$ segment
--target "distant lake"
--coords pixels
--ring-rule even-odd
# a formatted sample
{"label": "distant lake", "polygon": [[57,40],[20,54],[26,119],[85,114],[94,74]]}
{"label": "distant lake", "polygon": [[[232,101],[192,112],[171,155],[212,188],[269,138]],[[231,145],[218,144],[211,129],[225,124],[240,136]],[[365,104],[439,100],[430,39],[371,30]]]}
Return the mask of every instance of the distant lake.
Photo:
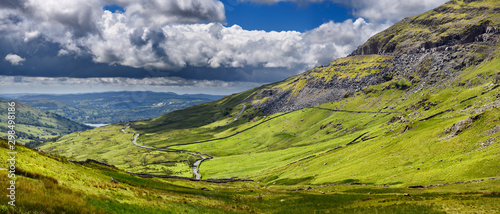
{"label": "distant lake", "polygon": [[85,125],[90,126],[95,128],[96,127],[100,127],[105,126],[110,124],[96,124],[84,123]]}

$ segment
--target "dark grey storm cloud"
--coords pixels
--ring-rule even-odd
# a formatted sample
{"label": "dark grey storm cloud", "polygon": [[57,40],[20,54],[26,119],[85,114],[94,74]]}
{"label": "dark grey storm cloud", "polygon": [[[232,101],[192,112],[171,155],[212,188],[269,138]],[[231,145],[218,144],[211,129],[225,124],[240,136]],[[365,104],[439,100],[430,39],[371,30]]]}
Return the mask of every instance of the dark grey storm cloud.
{"label": "dark grey storm cloud", "polygon": [[55,93],[59,94],[76,93],[101,92],[108,91],[150,91],[165,92],[186,93],[190,94],[199,93],[225,95],[240,92],[244,90],[256,87],[261,83],[231,81],[209,80],[191,80],[173,77],[141,78],[143,79],[118,77],[110,78],[103,77],[85,78],[47,77],[33,77],[11,76],[0,76],[0,85],[2,85],[2,95],[14,93]]}
{"label": "dark grey storm cloud", "polygon": [[172,23],[198,23],[202,21],[216,22],[220,22],[224,23],[225,21],[224,5],[219,0],[171,0],[167,1],[161,0],[143,0],[139,1],[133,0],[104,0],[105,4],[115,4],[125,8],[125,14],[129,17],[135,17],[130,20],[134,22],[136,26],[152,26],[150,25],[160,26]]}
{"label": "dark grey storm cloud", "polygon": [[16,0],[4,0],[0,1],[0,7],[4,8],[15,9],[19,9],[23,8],[24,2],[26,1]]}

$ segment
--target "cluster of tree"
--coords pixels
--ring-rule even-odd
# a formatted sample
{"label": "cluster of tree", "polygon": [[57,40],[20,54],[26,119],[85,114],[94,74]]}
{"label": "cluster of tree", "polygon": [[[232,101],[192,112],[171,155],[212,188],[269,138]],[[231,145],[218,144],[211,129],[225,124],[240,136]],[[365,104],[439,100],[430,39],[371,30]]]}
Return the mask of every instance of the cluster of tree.
{"label": "cluster of tree", "polygon": [[32,148],[36,148],[42,145],[47,142],[54,142],[61,138],[61,136],[57,136],[59,137],[55,137],[44,141],[41,141],[38,137],[34,140],[32,140],[25,144],[25,146]]}

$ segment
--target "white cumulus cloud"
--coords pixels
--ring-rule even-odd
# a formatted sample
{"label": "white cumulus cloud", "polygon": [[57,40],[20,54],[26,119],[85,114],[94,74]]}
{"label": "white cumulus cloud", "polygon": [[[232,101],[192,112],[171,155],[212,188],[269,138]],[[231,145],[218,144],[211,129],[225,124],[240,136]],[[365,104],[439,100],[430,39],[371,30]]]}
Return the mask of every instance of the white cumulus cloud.
{"label": "white cumulus cloud", "polygon": [[245,30],[236,25],[227,28],[219,23],[179,25],[167,25],[161,28],[133,28],[127,25],[127,18],[124,14],[105,13],[102,21],[107,24],[100,36],[93,36],[83,40],[79,40],[81,45],[87,47],[92,53],[96,62],[124,65],[139,68],[174,69],[182,69],[188,65],[200,67],[247,67],[245,66],[276,68],[277,67],[303,69],[323,63],[328,63],[334,58],[345,56],[371,36],[387,27],[386,25],[375,25],[367,23],[364,19],[348,20],[341,23],[329,22],[324,24],[313,30],[303,33],[293,31],[271,32]]}
{"label": "white cumulus cloud", "polygon": [[7,54],[5,58],[5,60],[9,61],[12,65],[21,65],[23,61],[24,61],[26,60],[18,55],[14,54]]}
{"label": "white cumulus cloud", "polygon": [[[0,2],[0,35],[8,41],[18,40],[22,43],[28,43],[40,37],[45,41],[56,44],[59,49],[54,52],[59,56],[71,55],[91,57],[94,62],[158,70],[179,71],[188,67],[209,67],[213,69],[234,68],[284,68],[293,74],[298,73],[317,65],[327,63],[336,58],[345,56],[373,35],[388,27],[391,22],[370,21],[387,19],[406,15],[411,11],[420,12],[436,5],[443,0],[432,1],[428,0],[382,0],[378,1],[358,0],[349,1],[331,0],[356,8],[355,13],[366,18],[349,19],[342,22],[327,22],[312,30],[303,33],[295,31],[270,32],[242,29],[239,25],[224,26],[225,20],[224,6],[219,0],[136,0],[10,0]],[[103,10],[104,5],[115,4],[124,8],[124,12],[119,13]],[[24,59],[16,55],[7,59],[13,64],[19,65]],[[272,3],[282,0],[251,0],[266,3]],[[308,2],[304,0],[295,0],[299,2]]]}
{"label": "white cumulus cloud", "polygon": [[393,21],[398,20],[425,12],[434,8],[447,2],[449,0],[379,0],[375,1],[369,0],[363,0],[345,1],[333,0],[335,1],[352,6],[356,8],[355,15],[368,18],[369,20],[376,21]]}
{"label": "white cumulus cloud", "polygon": [[40,36],[40,32],[36,31],[30,31],[32,32],[27,32],[25,33],[24,42],[28,42],[34,39],[35,39]]}

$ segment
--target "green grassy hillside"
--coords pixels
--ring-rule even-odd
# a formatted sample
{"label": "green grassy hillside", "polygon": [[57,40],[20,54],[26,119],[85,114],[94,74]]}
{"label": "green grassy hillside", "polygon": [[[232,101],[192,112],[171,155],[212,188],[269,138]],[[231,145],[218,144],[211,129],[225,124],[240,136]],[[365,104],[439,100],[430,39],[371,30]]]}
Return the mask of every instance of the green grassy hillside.
{"label": "green grassy hillside", "polygon": [[[89,129],[90,127],[84,125],[70,120],[59,115],[53,113],[41,111],[30,106],[16,102],[15,107],[15,117],[16,115],[15,124],[16,138],[18,142],[25,144],[31,141],[46,141],[65,134]],[[0,118],[0,137],[5,138],[7,137],[8,125],[7,112],[9,107],[8,102],[0,100],[0,115],[6,115]]]}
{"label": "green grassy hillside", "polygon": [[[500,211],[497,205],[499,201],[500,179],[436,187],[427,189],[413,189],[365,185],[294,186],[270,185],[257,182],[210,183],[203,181],[194,182],[180,179],[142,178],[130,175],[118,169],[105,166],[94,163],[78,164],[66,161],[63,157],[50,155],[21,146],[16,147],[16,196],[15,207],[6,204],[11,200],[5,196],[0,199],[0,213],[118,213],[122,214],[135,213],[302,213],[311,211],[341,213],[436,213],[455,212],[495,213]],[[0,171],[0,185],[8,187],[10,180],[5,164]],[[5,160],[9,151],[6,141],[0,139],[0,158]],[[119,183],[112,182],[112,178]]]}

